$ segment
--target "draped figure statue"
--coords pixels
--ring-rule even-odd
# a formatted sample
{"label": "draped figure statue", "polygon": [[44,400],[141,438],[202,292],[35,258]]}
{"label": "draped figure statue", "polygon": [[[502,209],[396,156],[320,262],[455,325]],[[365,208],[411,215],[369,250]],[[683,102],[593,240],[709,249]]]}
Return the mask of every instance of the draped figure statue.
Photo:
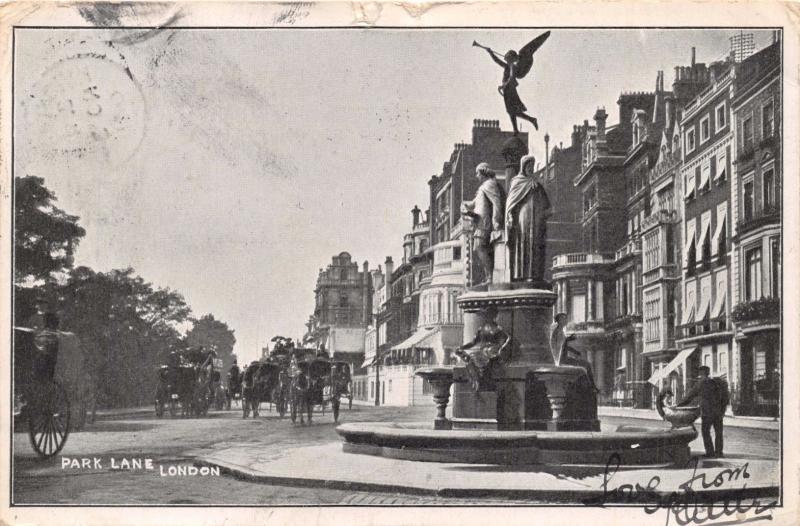
{"label": "draped figure statue", "polygon": [[545,286],[544,278],[547,228],[547,219],[550,208],[550,201],[544,188],[535,175],[535,157],[528,154],[521,159],[519,173],[511,181],[506,207],[506,235],[509,258],[509,268],[512,282],[527,282],[534,286]]}

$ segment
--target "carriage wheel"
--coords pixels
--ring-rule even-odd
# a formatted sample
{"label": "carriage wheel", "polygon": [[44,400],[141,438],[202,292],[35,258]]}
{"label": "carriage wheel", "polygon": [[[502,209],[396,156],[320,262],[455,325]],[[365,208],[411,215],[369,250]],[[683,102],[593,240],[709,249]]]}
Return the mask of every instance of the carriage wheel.
{"label": "carriage wheel", "polygon": [[65,391],[58,383],[53,382],[42,387],[42,391],[35,398],[28,413],[28,433],[32,446],[39,456],[43,458],[48,458],[58,453],[63,447],[69,434],[70,414],[69,402]]}
{"label": "carriage wheel", "polygon": [[331,402],[334,419],[335,422],[338,422],[339,412],[340,406],[340,402],[338,398],[334,398]]}

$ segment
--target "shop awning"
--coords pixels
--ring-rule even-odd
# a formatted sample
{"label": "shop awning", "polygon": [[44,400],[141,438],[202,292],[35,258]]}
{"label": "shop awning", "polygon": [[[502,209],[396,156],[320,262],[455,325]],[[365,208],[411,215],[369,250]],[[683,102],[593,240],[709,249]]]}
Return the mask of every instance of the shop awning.
{"label": "shop awning", "polygon": [[716,172],[714,176],[714,181],[716,181],[724,179],[726,175],[726,154],[724,150],[718,154],[717,159],[717,168]]}
{"label": "shop awning", "polygon": [[684,266],[687,267],[690,265],[694,265],[694,262],[688,261],[691,248],[694,244],[695,240],[695,232],[694,225],[692,222],[687,228],[686,239],[683,258],[684,262]]}
{"label": "shop awning", "polygon": [[711,252],[712,256],[716,256],[718,252],[720,238],[724,233],[726,229],[727,209],[724,207],[719,210],[717,218],[717,224],[712,240]]}
{"label": "shop awning", "polygon": [[710,233],[710,216],[705,216],[701,222],[701,228],[700,237],[698,242],[696,246],[695,258],[697,263],[701,262],[703,258],[703,247],[705,243],[706,239]]}
{"label": "shop awning", "polygon": [[701,169],[700,183],[699,187],[701,190],[706,188],[709,184],[710,178],[710,167],[709,162],[710,161],[706,160]]}
{"label": "shop awning", "polygon": [[686,182],[685,198],[688,198],[694,194],[695,192],[696,176],[694,172],[687,174]]}
{"label": "shop awning", "polygon": [[712,318],[717,318],[721,316],[725,312],[726,294],[726,289],[725,282],[721,282],[718,286],[717,291],[717,296],[711,314]]}
{"label": "shop awning", "polygon": [[689,356],[699,347],[696,346],[694,347],[688,348],[681,351],[677,354],[673,360],[652,375],[648,380],[649,383],[656,386],[659,386],[662,380],[678,368],[679,366],[684,365]]}
{"label": "shop awning", "polygon": [[417,348],[428,348],[437,350],[441,350],[442,347],[439,327],[433,328],[420,328],[408,338],[402,342],[392,347],[391,350],[396,351]]}
{"label": "shop awning", "polygon": [[692,304],[689,308],[684,311],[684,316],[681,324],[684,325],[688,324],[694,321],[694,316],[695,308]]}
{"label": "shop awning", "polygon": [[366,358],[364,362],[362,363],[361,368],[377,365],[375,364],[380,360],[381,360],[387,356],[390,350],[385,350],[382,352],[377,352],[373,355]]}
{"label": "shop awning", "polygon": [[703,321],[708,319],[710,314],[710,293],[706,293],[701,295],[701,303],[700,308],[697,312],[698,314],[697,321]]}

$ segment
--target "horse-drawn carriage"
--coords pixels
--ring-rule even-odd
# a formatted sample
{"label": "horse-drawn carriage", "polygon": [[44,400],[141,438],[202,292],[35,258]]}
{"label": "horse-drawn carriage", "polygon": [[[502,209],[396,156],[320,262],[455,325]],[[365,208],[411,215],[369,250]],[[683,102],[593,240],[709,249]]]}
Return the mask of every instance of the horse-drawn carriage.
{"label": "horse-drawn carriage", "polygon": [[224,409],[226,402],[226,396],[223,389],[217,361],[213,352],[204,352],[201,348],[195,347],[183,352],[173,351],[168,359],[169,363],[160,367],[158,373],[158,384],[155,397],[155,410],[158,417],[164,416],[164,407],[168,407],[171,416],[176,416],[180,406],[182,416],[205,416],[213,402],[217,409]]}
{"label": "horse-drawn carriage", "polygon": [[58,356],[58,334],[56,330],[47,329],[38,331],[25,328],[14,328],[14,429],[25,421],[31,445],[40,457],[49,458],[61,451],[71,430],[70,402],[66,391],[60,381],[56,379],[56,367]]}
{"label": "horse-drawn carriage", "polygon": [[338,422],[341,396],[348,395],[350,382],[350,371],[348,362],[333,361],[325,357],[316,356],[298,360],[296,356],[292,360],[289,368],[290,388],[289,400],[291,420],[296,423],[298,413],[302,424],[304,421],[304,411],[311,424],[314,406],[320,406],[324,414],[326,404],[331,403],[334,421]]}
{"label": "horse-drawn carriage", "polygon": [[288,385],[288,378],[286,374],[286,365],[279,360],[272,357],[265,361],[257,361],[250,364],[245,370],[242,380],[242,400],[243,418],[247,418],[252,410],[253,417],[258,417],[261,403],[266,402],[274,405],[281,417],[285,416],[287,405]]}

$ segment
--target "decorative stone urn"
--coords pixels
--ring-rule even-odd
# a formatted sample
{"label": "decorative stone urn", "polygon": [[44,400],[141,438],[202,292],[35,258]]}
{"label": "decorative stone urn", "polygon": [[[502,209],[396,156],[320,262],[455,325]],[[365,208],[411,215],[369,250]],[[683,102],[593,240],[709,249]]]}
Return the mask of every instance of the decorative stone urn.
{"label": "decorative stone urn", "polygon": [[421,377],[429,382],[433,389],[433,396],[437,409],[437,414],[434,423],[434,429],[439,430],[447,430],[452,429],[452,423],[446,418],[446,410],[450,397],[450,388],[454,381],[453,370],[449,368],[428,368],[430,369],[418,370],[415,374]]}
{"label": "decorative stone urn", "polygon": [[693,427],[693,424],[700,415],[700,406],[679,406],[665,405],[665,399],[674,397],[672,391],[668,389],[659,394],[656,403],[656,408],[659,414],[663,419],[671,424],[673,429],[685,427]]}

